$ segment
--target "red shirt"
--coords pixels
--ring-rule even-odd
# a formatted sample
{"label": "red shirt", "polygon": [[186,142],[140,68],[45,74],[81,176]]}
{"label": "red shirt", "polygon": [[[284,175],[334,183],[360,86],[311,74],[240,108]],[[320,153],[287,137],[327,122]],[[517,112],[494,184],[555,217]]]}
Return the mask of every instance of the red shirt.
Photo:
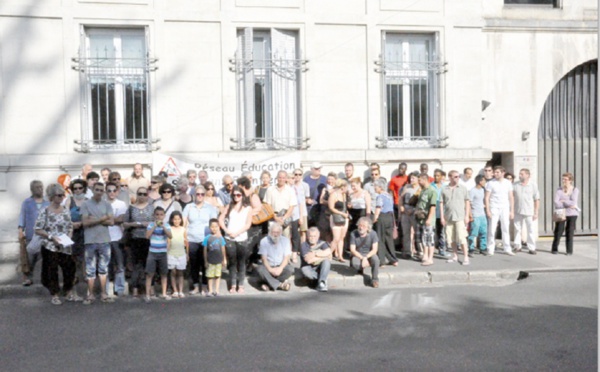
{"label": "red shirt", "polygon": [[402,187],[408,182],[408,174],[407,176],[406,174],[402,176],[398,175],[394,176],[391,180],[388,187],[392,192],[393,197],[394,201],[394,205],[397,205],[398,203],[399,192]]}

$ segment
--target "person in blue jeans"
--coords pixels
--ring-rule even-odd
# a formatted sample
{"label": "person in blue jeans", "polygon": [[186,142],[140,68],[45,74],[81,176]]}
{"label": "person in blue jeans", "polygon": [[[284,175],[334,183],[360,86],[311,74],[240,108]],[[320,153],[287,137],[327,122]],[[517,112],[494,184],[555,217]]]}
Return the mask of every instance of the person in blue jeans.
{"label": "person in blue jeans", "polygon": [[468,251],[469,256],[472,257],[475,251],[476,239],[478,239],[481,254],[488,256],[487,245],[487,218],[484,207],[485,190],[486,178],[482,175],[478,175],[475,179],[476,186],[469,191],[469,197],[471,204],[471,216],[470,231],[468,239],[469,248]]}

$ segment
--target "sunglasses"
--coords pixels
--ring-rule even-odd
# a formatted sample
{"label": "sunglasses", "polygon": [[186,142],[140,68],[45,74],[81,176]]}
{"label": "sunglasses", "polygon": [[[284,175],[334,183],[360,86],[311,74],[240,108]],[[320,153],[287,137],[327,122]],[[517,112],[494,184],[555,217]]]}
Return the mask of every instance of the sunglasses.
{"label": "sunglasses", "polygon": [[85,188],[81,187],[75,187],[71,188],[75,191],[78,190],[82,190]]}
{"label": "sunglasses", "polygon": [[172,194],[172,190],[165,190],[161,193],[165,194],[168,193],[168,194]]}
{"label": "sunglasses", "polygon": [[243,195],[240,193],[234,193],[233,196],[236,197],[240,197]]}
{"label": "sunglasses", "polygon": [[102,189],[94,189],[94,192],[104,193],[104,190]]}
{"label": "sunglasses", "polygon": [[214,190],[214,188],[210,187],[211,188],[207,188],[207,191]]}
{"label": "sunglasses", "polygon": [[155,181],[151,181],[151,184],[156,184],[159,183]]}
{"label": "sunglasses", "polygon": [[302,176],[302,173],[294,173],[294,176]]}
{"label": "sunglasses", "polygon": [[196,196],[205,196],[205,193],[196,193]]}
{"label": "sunglasses", "polygon": [[149,194],[145,193],[137,193],[137,196],[146,196]]}
{"label": "sunglasses", "polygon": [[66,194],[55,194],[55,197],[61,197],[61,198],[66,196],[64,195]]}
{"label": "sunglasses", "polygon": [[120,178],[113,178],[112,181],[119,181],[122,179]]}
{"label": "sunglasses", "polygon": [[117,189],[108,189],[107,192],[109,193],[113,193],[117,192]]}
{"label": "sunglasses", "polygon": [[121,188],[128,188],[128,185],[120,185]]}

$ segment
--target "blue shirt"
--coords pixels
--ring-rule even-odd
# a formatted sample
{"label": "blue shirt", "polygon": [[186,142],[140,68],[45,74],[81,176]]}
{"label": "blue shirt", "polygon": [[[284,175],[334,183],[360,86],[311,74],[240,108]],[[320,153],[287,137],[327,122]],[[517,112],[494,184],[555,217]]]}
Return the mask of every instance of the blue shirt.
{"label": "blue shirt", "polygon": [[377,208],[381,208],[381,212],[379,213],[388,213],[393,212],[393,202],[392,198],[388,193],[384,192],[382,193],[377,195],[376,200],[375,207]]}
{"label": "blue shirt", "polygon": [[215,236],[211,234],[204,238],[202,244],[207,250],[207,259],[208,263],[214,265],[223,263],[222,247],[226,245],[225,239],[221,236]]}
{"label": "blue shirt", "polygon": [[34,232],[34,228],[39,212],[51,204],[48,201],[44,200],[39,204],[35,201],[33,197],[28,197],[22,204],[19,216],[19,223],[18,227],[23,228],[24,230],[27,242],[29,242],[33,237]]}
{"label": "blue shirt", "polygon": [[148,225],[147,230],[149,231],[155,228],[150,238],[150,246],[149,251],[153,253],[167,253],[167,238],[166,231],[171,231],[170,224],[166,223],[159,227],[154,228],[156,222],[152,222]]}
{"label": "blue shirt", "polygon": [[187,232],[189,241],[195,243],[201,243],[209,232],[209,219],[218,217],[218,210],[214,207],[204,202],[200,208],[194,203],[193,203],[186,206],[183,212],[183,218],[188,220],[188,228]]}

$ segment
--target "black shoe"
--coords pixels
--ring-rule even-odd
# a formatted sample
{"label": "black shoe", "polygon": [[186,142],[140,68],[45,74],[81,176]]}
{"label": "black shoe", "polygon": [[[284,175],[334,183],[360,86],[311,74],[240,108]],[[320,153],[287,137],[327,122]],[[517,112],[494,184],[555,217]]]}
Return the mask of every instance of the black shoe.
{"label": "black shoe", "polygon": [[474,251],[469,251],[468,253],[468,257],[473,258],[474,256]]}
{"label": "black shoe", "polygon": [[566,253],[567,256],[571,256],[574,254],[571,252]]}
{"label": "black shoe", "polygon": [[553,255],[557,255],[558,253],[558,251],[553,251],[551,252]]}
{"label": "black shoe", "polygon": [[489,256],[489,252],[486,250],[482,250],[479,252],[481,252],[480,254],[484,256]]}
{"label": "black shoe", "polygon": [[537,253],[536,250],[529,250],[529,254],[534,255],[538,254]]}

